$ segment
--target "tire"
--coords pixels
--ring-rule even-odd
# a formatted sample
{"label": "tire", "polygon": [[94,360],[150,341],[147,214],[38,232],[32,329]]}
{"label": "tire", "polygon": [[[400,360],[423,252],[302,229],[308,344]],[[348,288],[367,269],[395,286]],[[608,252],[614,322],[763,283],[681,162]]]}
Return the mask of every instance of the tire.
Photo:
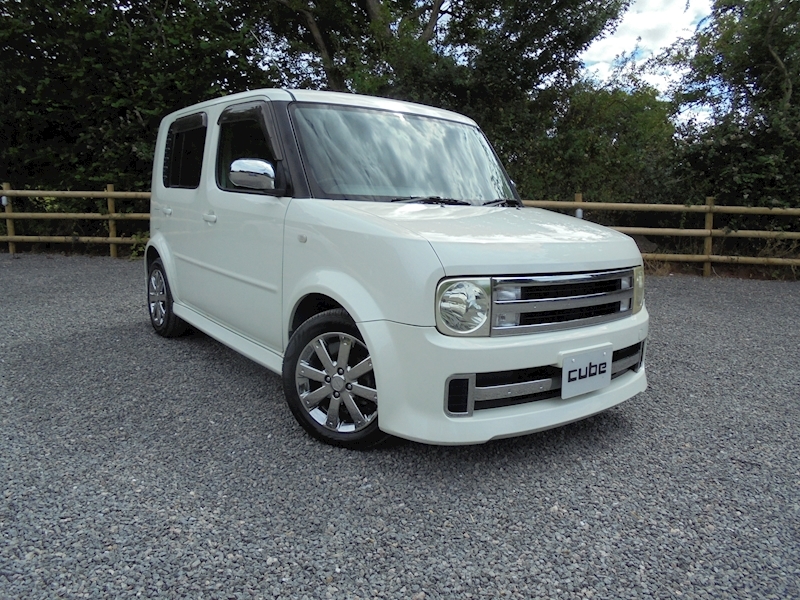
{"label": "tire", "polygon": [[283,385],[288,406],[298,423],[312,436],[331,445],[362,450],[375,447],[391,437],[378,428],[378,398],[371,358],[357,327],[345,310],[335,309],[315,315],[298,327],[289,342],[283,364]]}
{"label": "tire", "polygon": [[151,324],[156,333],[166,338],[177,337],[186,332],[187,324],[173,313],[173,300],[163,263],[160,258],[153,261],[148,268],[147,289],[147,301]]}

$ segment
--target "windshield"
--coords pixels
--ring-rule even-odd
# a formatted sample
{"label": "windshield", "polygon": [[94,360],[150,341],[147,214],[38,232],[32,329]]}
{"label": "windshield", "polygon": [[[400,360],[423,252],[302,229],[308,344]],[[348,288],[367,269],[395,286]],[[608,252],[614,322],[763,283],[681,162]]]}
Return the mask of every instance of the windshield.
{"label": "windshield", "polygon": [[447,120],[386,111],[345,106],[301,103],[293,105],[292,113],[306,169],[315,195],[325,198],[384,201],[408,199],[440,199],[480,205],[491,201],[514,198],[509,180],[485,137],[477,127]]}

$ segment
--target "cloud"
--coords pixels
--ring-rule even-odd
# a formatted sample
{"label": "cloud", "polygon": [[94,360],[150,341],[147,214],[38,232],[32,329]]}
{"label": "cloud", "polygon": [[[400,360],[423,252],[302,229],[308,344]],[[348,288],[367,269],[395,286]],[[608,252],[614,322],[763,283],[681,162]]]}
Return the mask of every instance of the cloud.
{"label": "cloud", "polygon": [[[680,38],[689,37],[694,33],[699,22],[711,13],[711,0],[651,0],[635,0],[623,17],[616,30],[605,37],[597,40],[588,48],[581,58],[588,72],[592,73],[601,81],[609,79],[614,59],[622,53],[632,53],[638,47],[638,59],[645,59],[659,52]],[[661,77],[651,82],[663,90],[670,81],[667,77]]]}

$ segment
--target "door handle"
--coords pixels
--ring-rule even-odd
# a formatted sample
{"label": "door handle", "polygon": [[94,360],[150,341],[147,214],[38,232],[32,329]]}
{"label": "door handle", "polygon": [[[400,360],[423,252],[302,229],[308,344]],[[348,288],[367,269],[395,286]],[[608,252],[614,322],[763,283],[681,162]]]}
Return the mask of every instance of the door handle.
{"label": "door handle", "polygon": [[204,221],[208,222],[209,223],[215,223],[217,220],[217,216],[213,214],[204,214],[203,217]]}
{"label": "door handle", "polygon": [[172,213],[173,212],[171,208],[165,206],[161,208],[162,212],[167,216],[170,216]]}

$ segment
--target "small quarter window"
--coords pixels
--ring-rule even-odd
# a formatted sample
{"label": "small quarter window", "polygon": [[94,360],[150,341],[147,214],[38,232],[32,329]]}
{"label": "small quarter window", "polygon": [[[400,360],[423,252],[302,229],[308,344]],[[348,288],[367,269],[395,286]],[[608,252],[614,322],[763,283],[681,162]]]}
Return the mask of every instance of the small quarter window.
{"label": "small quarter window", "polygon": [[206,115],[202,113],[176,120],[170,127],[166,141],[163,177],[164,185],[168,187],[189,188],[193,189],[199,187],[207,127]]}

